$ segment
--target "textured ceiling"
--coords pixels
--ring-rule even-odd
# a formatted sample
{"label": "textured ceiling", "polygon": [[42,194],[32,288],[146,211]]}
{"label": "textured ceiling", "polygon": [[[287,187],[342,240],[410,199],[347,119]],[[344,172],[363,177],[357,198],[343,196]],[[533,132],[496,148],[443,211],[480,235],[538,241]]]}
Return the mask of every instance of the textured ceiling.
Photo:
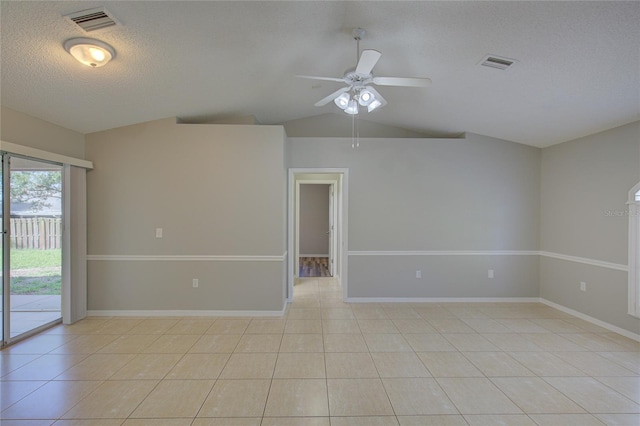
{"label": "textured ceiling", "polygon": [[[640,2],[456,2],[314,2],[102,1],[64,2],[1,1],[1,105],[86,133],[172,116],[195,121],[253,114],[261,124],[275,124],[336,111],[332,103],[318,109],[312,104],[342,86],[338,83],[296,79],[295,74],[341,76],[345,69],[355,65],[355,45],[350,31],[357,26],[368,29],[360,47],[378,49],[383,56],[374,69],[375,75],[431,77],[433,84],[425,89],[377,87],[390,104],[379,110],[362,116],[364,120],[430,134],[451,135],[467,131],[537,146],[548,146],[640,119]],[[103,68],[91,69],[76,62],[61,46],[66,39],[88,35],[61,16],[66,13],[104,5],[123,25],[87,34],[111,44],[117,52],[115,60]],[[512,70],[501,71],[476,65],[487,53],[520,60]]]}

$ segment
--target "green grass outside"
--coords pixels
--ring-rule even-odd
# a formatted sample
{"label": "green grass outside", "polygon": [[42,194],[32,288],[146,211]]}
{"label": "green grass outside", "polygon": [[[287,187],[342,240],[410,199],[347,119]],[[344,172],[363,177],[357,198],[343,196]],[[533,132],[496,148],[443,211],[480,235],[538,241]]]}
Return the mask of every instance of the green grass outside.
{"label": "green grass outside", "polygon": [[59,249],[48,250],[26,249],[14,249],[10,251],[11,269],[29,269],[34,268],[57,267],[61,266],[61,250]]}
{"label": "green grass outside", "polygon": [[28,277],[15,277],[11,279],[11,295],[61,295],[61,275],[54,275],[52,276]]}
{"label": "green grass outside", "polygon": [[19,249],[15,249],[11,251],[11,271],[15,271],[15,276],[11,276],[11,294],[18,295],[61,295],[61,250],[57,249],[51,250]]}

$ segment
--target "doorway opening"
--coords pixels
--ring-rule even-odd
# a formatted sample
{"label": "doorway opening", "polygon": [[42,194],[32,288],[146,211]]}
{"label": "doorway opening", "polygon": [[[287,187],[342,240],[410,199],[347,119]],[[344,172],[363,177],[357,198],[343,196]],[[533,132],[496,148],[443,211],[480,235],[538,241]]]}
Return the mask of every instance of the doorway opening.
{"label": "doorway opening", "polygon": [[333,256],[334,251],[331,246],[336,237],[332,235],[335,228],[335,214],[333,206],[336,204],[333,199],[335,192],[334,184],[316,183],[300,183],[299,188],[299,227],[299,252],[298,277],[331,277],[335,274],[332,267],[335,263]]}
{"label": "doorway opening", "polygon": [[332,282],[342,287],[343,297],[346,298],[347,248],[347,219],[348,169],[289,169],[288,211],[288,287],[286,292],[288,302],[293,301],[296,284],[315,278],[322,280],[332,278]]}

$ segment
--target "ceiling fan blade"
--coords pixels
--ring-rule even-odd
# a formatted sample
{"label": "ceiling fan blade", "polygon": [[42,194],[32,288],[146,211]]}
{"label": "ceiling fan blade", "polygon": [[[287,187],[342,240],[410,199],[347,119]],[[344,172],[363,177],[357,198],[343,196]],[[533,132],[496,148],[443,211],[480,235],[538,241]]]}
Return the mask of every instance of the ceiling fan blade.
{"label": "ceiling fan blade", "polygon": [[314,106],[323,106],[327,104],[332,101],[343,93],[349,91],[351,87],[343,87],[324,98],[314,104]]}
{"label": "ceiling fan blade", "polygon": [[320,80],[331,81],[340,82],[344,83],[345,82],[344,78],[323,77],[317,76],[297,75],[295,75],[295,77],[300,78],[316,80]]}
{"label": "ceiling fan blade", "polygon": [[363,50],[355,70],[355,73],[360,76],[366,76],[370,75],[373,68],[381,56],[381,53],[375,50]]}
{"label": "ceiling fan blade", "polygon": [[373,77],[373,83],[378,85],[389,86],[419,87],[426,87],[431,83],[431,79],[427,78],[414,78],[392,77]]}

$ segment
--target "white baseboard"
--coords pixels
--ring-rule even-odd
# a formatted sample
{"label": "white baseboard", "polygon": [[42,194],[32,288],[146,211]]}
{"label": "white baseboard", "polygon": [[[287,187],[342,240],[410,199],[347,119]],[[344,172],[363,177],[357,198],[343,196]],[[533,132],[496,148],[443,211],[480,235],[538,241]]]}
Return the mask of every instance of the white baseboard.
{"label": "white baseboard", "polygon": [[631,339],[640,342],[640,335],[621,328],[611,324],[569,308],[559,304],[555,303],[543,298],[540,298],[540,302],[544,304],[581,319]]}
{"label": "white baseboard", "polygon": [[305,257],[312,257],[323,258],[327,258],[329,257],[328,254],[301,254],[298,256],[302,258]]}
{"label": "white baseboard", "polygon": [[347,298],[346,302],[353,303],[453,303],[457,302],[474,303],[494,303],[498,302],[525,303],[536,303],[540,301],[538,297],[500,297],[486,298],[462,297],[458,298],[454,297],[438,298],[414,298],[410,297],[398,298],[393,297],[375,298],[366,297],[362,298],[354,297],[356,298]]}
{"label": "white baseboard", "polygon": [[286,309],[286,304],[281,311],[231,310],[91,310],[87,311],[87,316],[104,317],[106,316],[111,317],[277,317],[284,316]]}

